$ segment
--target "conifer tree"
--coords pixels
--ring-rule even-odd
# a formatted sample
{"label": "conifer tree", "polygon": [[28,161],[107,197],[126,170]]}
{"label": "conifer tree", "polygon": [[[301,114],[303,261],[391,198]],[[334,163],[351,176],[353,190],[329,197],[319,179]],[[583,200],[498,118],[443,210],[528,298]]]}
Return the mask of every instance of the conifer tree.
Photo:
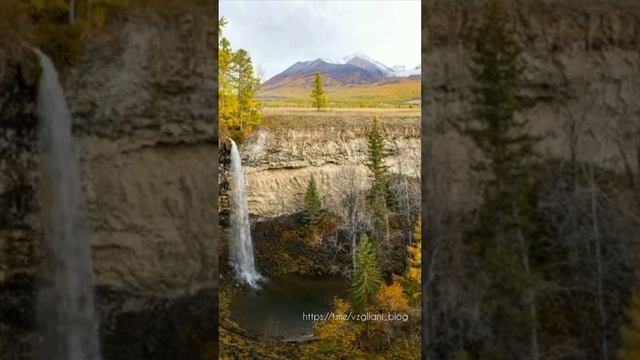
{"label": "conifer tree", "polygon": [[373,120],[373,125],[367,136],[368,148],[368,155],[367,166],[370,172],[370,176],[372,184],[368,194],[368,201],[373,214],[374,233],[373,233],[375,240],[380,242],[382,239],[387,246],[389,242],[389,211],[388,202],[390,197],[389,176],[389,168],[385,161],[388,155],[385,143],[380,119],[376,116]]}
{"label": "conifer tree", "polygon": [[303,220],[305,224],[310,225],[315,225],[319,223],[321,219],[322,211],[322,206],[320,196],[317,189],[316,181],[312,175],[308,184],[304,199],[304,203]]}
{"label": "conifer tree", "polygon": [[382,282],[381,274],[378,263],[375,249],[366,234],[364,234],[358,246],[358,250],[356,256],[356,266],[351,291],[354,308],[359,311],[363,310],[371,304],[377,293]]}
{"label": "conifer tree", "polygon": [[522,94],[524,65],[520,58],[521,50],[514,37],[506,2],[502,0],[489,0],[486,6],[484,18],[476,39],[471,71],[474,82],[472,89],[472,116],[456,128],[473,142],[480,152],[481,158],[471,167],[478,175],[484,202],[479,209],[475,229],[468,234],[469,248],[477,258],[482,275],[475,284],[494,294],[490,299],[483,299],[487,322],[491,323],[496,334],[511,334],[510,341],[484,345],[496,356],[503,356],[515,351],[528,351],[530,360],[539,358],[534,282],[537,280],[531,267],[530,258],[531,242],[535,241],[535,199],[531,173],[535,154],[533,149],[539,139],[527,133],[527,120],[517,115],[528,106]]}
{"label": "conifer tree", "polygon": [[526,108],[527,104],[522,95],[523,77],[524,67],[520,57],[522,51],[511,32],[508,12],[504,0],[490,0],[485,13],[485,19],[477,37],[471,70],[475,85],[472,89],[473,97],[473,116],[460,128],[463,134],[469,137],[484,155],[475,166],[475,170],[490,175],[485,185],[494,194],[501,191],[506,191],[507,183],[512,183],[528,175],[526,163],[533,155],[533,147],[540,139],[527,133],[527,119],[517,117],[518,112]]}
{"label": "conifer tree", "polygon": [[386,163],[386,159],[389,154],[386,148],[385,140],[382,131],[382,127],[380,119],[378,116],[374,117],[372,127],[367,136],[368,152],[368,157],[367,166],[371,172],[372,182],[371,192],[382,195],[386,199],[389,195],[389,167]]}
{"label": "conifer tree", "polygon": [[320,109],[326,107],[327,103],[327,96],[324,88],[321,74],[319,72],[315,74],[314,86],[311,95],[314,108],[315,106],[318,112]]}

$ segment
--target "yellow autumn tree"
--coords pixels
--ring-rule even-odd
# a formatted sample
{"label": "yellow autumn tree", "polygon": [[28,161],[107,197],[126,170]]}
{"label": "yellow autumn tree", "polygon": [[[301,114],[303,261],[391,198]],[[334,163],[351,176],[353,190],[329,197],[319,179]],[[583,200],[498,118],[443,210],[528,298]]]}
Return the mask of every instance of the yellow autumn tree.
{"label": "yellow autumn tree", "polygon": [[[365,322],[365,331],[360,334],[359,339],[359,343],[364,351],[370,354],[379,353],[377,354],[396,355],[392,350],[396,342],[406,338],[407,330],[407,323],[401,320],[389,321],[374,320]],[[413,310],[408,301],[400,282],[401,278],[395,275],[393,281],[389,284],[383,284],[375,297],[374,303],[368,308],[368,312],[385,316],[394,315],[413,315]]]}
{"label": "yellow autumn tree", "polygon": [[228,39],[221,34],[227,23],[226,19],[220,18],[218,26],[220,32],[218,60],[219,69],[218,80],[218,102],[219,134],[221,138],[231,137],[238,143],[242,142],[246,135],[262,123],[262,113],[260,109],[260,103],[256,100],[255,96],[260,86],[260,81],[257,76],[249,53],[244,49],[233,50]]}
{"label": "yellow autumn tree", "polygon": [[407,313],[411,311],[411,307],[405,294],[403,288],[399,283],[400,278],[394,276],[394,281],[389,285],[383,285],[376,297],[376,303],[378,308],[385,312],[392,312]]}
{"label": "yellow autumn tree", "polygon": [[[365,359],[364,354],[358,348],[358,336],[362,331],[362,324],[348,320],[330,319],[319,323],[315,327],[315,334],[319,340],[306,346],[304,352],[304,359],[322,359],[327,360],[350,359]],[[342,299],[336,298],[334,301],[334,314],[349,314],[352,310],[349,302]]]}

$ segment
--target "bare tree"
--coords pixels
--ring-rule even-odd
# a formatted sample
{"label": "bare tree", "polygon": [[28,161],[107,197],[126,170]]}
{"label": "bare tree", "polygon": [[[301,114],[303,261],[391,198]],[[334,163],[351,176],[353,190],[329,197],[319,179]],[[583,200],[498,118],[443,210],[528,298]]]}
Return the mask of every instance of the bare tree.
{"label": "bare tree", "polygon": [[420,209],[420,177],[419,170],[415,166],[411,166],[411,162],[404,161],[408,154],[403,154],[400,148],[396,143],[395,153],[397,160],[397,176],[396,181],[392,182],[391,187],[392,195],[399,207],[399,210],[402,214],[404,219],[405,235],[407,240],[405,245],[412,244],[413,228],[414,221]]}
{"label": "bare tree", "polygon": [[358,235],[370,227],[369,221],[366,212],[366,188],[363,179],[367,179],[365,173],[359,173],[355,167],[348,167],[343,169],[337,174],[336,187],[342,191],[336,192],[339,195],[327,200],[327,206],[331,212],[335,214],[340,221],[340,225],[347,231],[348,236],[351,241],[351,249],[353,265],[354,270],[356,265],[355,252],[357,248]]}

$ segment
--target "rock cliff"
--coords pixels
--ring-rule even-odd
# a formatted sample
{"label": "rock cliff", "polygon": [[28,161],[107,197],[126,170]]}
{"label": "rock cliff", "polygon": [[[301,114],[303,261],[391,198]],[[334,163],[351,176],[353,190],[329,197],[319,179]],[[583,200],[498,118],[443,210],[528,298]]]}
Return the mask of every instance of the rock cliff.
{"label": "rock cliff", "polygon": [[327,198],[341,190],[346,176],[355,176],[363,182],[369,174],[365,165],[367,157],[367,142],[366,133],[371,126],[374,115],[381,117],[390,155],[388,162],[392,172],[417,177],[420,170],[420,110],[394,111],[337,111],[317,114],[310,110],[301,114],[269,110],[265,115],[265,126],[254,135],[242,149],[246,167],[250,213],[258,219],[290,214],[301,210],[305,191],[311,176],[316,179],[321,194]]}
{"label": "rock cliff", "polygon": [[[539,1],[515,0],[507,2],[514,21],[514,32],[523,49],[522,59],[526,65],[526,94],[536,101],[536,105],[521,115],[529,119],[532,132],[546,137],[537,150],[545,157],[568,159],[571,155],[571,142],[575,144],[576,158],[582,161],[595,161],[601,165],[617,169],[622,169],[620,152],[624,150],[631,164],[638,161],[635,141],[628,139],[639,130],[638,112],[640,107],[640,3],[626,0],[598,0],[590,1],[568,0],[549,0]],[[434,172],[448,174],[447,183],[452,185],[452,198],[464,201],[467,162],[477,154],[471,145],[457,136],[448,123],[470,116],[471,76],[469,69],[473,47],[473,39],[478,29],[482,12],[482,1],[455,1],[431,0],[423,3],[423,87],[425,126],[423,130],[426,152],[424,158]]]}
{"label": "rock cliff", "polygon": [[113,48],[100,41],[93,42],[81,64],[73,68],[64,85],[74,120],[74,132],[80,141],[83,190],[87,204],[98,284],[162,295],[188,293],[211,285],[216,264],[214,215],[215,181],[214,96],[215,66],[211,60],[216,39],[211,24],[213,16],[189,12],[175,16],[165,17],[151,14],[134,16],[118,24],[119,28],[109,40],[118,45]]}
{"label": "rock cliff", "polygon": [[[98,305],[102,322],[103,351],[107,359],[150,358],[200,358],[215,351],[217,244],[217,183],[216,174],[217,144],[215,124],[215,50],[217,41],[215,8],[207,5],[194,5],[169,14],[161,14],[150,11],[133,11],[117,16],[88,42],[82,61],[63,73],[63,87],[73,118],[73,133],[80,158],[81,182],[94,261]],[[0,122],[0,304],[0,359],[29,359],[35,328],[35,296],[38,278],[39,231],[37,119],[34,114],[39,65],[28,48],[18,46],[0,61],[0,107],[3,115]],[[142,326],[149,331],[130,337],[131,328]]]}

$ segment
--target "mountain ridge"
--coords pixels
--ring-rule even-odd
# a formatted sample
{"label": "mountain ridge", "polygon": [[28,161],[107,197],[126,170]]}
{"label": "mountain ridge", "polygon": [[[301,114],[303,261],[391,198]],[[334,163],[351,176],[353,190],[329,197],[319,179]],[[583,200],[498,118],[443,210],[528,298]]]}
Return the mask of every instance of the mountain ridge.
{"label": "mountain ridge", "polygon": [[368,84],[384,81],[392,81],[396,78],[411,77],[415,75],[419,75],[421,70],[419,65],[410,70],[406,70],[406,66],[398,66],[390,67],[363,54],[357,53],[345,57],[339,62],[324,58],[318,58],[314,60],[304,61],[298,61],[283,71],[272,77],[262,84],[264,89],[273,89],[285,86],[299,86],[308,87],[312,86],[316,72],[324,75],[324,80],[325,86],[345,85]]}

